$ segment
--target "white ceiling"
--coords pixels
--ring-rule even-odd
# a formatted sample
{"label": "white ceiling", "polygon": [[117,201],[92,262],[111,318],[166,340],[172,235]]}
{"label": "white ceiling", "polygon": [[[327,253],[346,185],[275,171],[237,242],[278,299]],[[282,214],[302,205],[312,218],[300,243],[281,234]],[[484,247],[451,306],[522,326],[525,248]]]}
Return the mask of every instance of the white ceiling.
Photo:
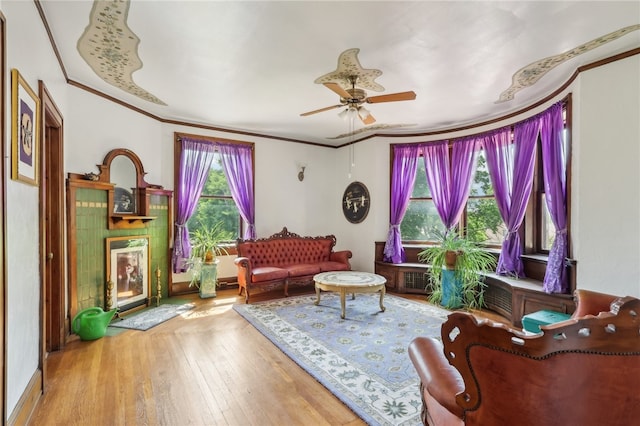
{"label": "white ceiling", "polygon": [[[370,96],[414,90],[416,100],[366,105],[377,120],[371,127],[355,122],[356,139],[376,133],[421,133],[483,121],[522,109],[551,94],[569,79],[578,67],[640,46],[640,1],[537,1],[533,2],[437,1],[153,1],[131,0],[126,25],[140,40],[137,52],[143,66],[131,75],[134,84],[167,105],[150,102],[105,82],[82,57],[77,46],[89,22],[93,1],[39,1],[69,79],[164,119],[327,145],[348,144],[350,137],[334,138],[350,133],[349,123],[336,116],[340,108],[301,118],[300,113],[338,104],[340,96],[313,80],[336,69],[339,54],[350,48],[360,48],[358,58],[362,67],[382,70],[376,81],[386,89],[382,93],[367,91]],[[497,103],[501,94],[510,87],[514,73],[538,60],[563,54],[537,82],[514,92],[514,99]],[[633,25],[611,42],[597,41],[588,45],[584,52],[573,56],[571,49]],[[527,76],[542,70],[539,64]]]}

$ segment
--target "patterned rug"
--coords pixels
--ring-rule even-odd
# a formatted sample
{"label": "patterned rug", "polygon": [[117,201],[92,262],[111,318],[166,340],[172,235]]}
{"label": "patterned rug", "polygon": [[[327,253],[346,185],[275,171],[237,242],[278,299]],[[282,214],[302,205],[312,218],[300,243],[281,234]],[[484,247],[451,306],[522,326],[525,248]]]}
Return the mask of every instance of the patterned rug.
{"label": "patterned rug", "polygon": [[142,312],[126,316],[121,319],[114,319],[109,326],[110,327],[133,329],[144,331],[149,329],[179,315],[192,309],[196,305],[190,304],[162,304],[159,306],[145,309]]}
{"label": "patterned rug", "polygon": [[322,292],[319,306],[314,305],[316,295],[299,296],[246,305],[234,305],[234,309],[292,359],[327,388],[366,422],[371,425],[419,425],[421,405],[418,376],[408,356],[407,348],[411,340],[417,336],[440,337],[440,328],[449,312],[433,305],[416,302],[387,294],[384,298],[385,313],[379,310],[379,294],[357,294],[354,301],[347,295],[345,320],[340,319],[341,309],[338,294]]}

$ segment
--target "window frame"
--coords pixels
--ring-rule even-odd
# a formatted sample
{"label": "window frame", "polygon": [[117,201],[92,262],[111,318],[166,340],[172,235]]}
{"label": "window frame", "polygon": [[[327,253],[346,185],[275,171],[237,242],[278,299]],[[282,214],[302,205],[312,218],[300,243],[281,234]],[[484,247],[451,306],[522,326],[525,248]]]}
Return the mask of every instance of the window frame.
{"label": "window frame", "polygon": [[[545,214],[544,203],[545,192],[543,171],[542,154],[542,149],[539,136],[536,151],[536,162],[534,168],[534,176],[532,192],[526,212],[521,232],[521,237],[524,241],[524,247],[523,254],[529,255],[548,256],[549,250],[544,248],[542,229],[543,215]],[[563,107],[566,153],[565,177],[566,187],[567,229],[567,257],[572,258],[571,239],[571,175],[572,151],[571,147],[572,119],[572,99],[570,93],[564,101]]]}
{"label": "window frame", "polygon": [[[225,143],[223,144],[246,145],[251,146],[251,150],[252,172],[255,177],[255,144],[251,142],[242,141],[199,135],[175,132],[174,135],[174,187],[178,185],[179,178],[180,158],[182,150],[182,138],[193,139],[214,144]],[[239,224],[238,229],[239,234],[236,238],[241,239],[246,227],[241,215],[238,215]],[[235,255],[235,243],[230,243],[225,245],[230,255]],[[233,199],[231,195],[226,196],[215,196],[205,195],[205,197],[212,199]],[[178,210],[178,190],[176,187],[174,199],[174,211]],[[253,181],[252,193],[255,200],[255,178]]]}

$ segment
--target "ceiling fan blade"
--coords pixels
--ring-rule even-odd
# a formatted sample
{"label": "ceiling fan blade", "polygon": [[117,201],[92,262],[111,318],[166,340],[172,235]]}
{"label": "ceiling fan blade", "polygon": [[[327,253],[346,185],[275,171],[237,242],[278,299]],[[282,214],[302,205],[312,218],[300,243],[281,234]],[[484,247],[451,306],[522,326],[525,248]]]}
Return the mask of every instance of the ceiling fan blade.
{"label": "ceiling fan blade", "polygon": [[310,111],[305,113],[301,113],[300,116],[307,116],[318,113],[341,107],[345,105],[341,104],[337,104],[339,105],[335,105],[323,108],[316,110]]}
{"label": "ceiling fan blade", "polygon": [[359,117],[363,123],[364,124],[366,125],[373,124],[376,120],[370,113],[364,117],[360,114],[359,113]]}
{"label": "ceiling fan blade", "polygon": [[396,101],[415,100],[416,96],[415,92],[411,91],[406,92],[402,92],[384,95],[369,97],[366,100],[367,103],[372,103],[391,102]]}
{"label": "ceiling fan blade", "polygon": [[351,99],[352,95],[350,94],[338,84],[336,83],[331,82],[327,83],[323,83],[324,85],[325,86],[337,94],[341,97],[345,99]]}

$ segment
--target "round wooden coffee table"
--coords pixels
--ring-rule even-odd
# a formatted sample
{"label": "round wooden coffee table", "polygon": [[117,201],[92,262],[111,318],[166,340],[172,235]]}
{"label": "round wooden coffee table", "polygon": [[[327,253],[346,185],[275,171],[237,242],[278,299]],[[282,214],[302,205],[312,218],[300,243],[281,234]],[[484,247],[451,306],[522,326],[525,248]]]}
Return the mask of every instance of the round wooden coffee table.
{"label": "round wooden coffee table", "polygon": [[320,294],[321,290],[326,291],[338,292],[340,294],[341,312],[341,319],[345,318],[346,305],[345,301],[347,293],[351,293],[354,300],[356,293],[371,293],[380,292],[380,309],[383,313],[386,310],[383,304],[383,300],[386,289],[385,287],[386,279],[382,276],[375,274],[366,272],[346,271],[336,271],[334,272],[326,272],[318,274],[314,276],[315,286],[317,297],[315,305],[318,305],[320,301]]}

